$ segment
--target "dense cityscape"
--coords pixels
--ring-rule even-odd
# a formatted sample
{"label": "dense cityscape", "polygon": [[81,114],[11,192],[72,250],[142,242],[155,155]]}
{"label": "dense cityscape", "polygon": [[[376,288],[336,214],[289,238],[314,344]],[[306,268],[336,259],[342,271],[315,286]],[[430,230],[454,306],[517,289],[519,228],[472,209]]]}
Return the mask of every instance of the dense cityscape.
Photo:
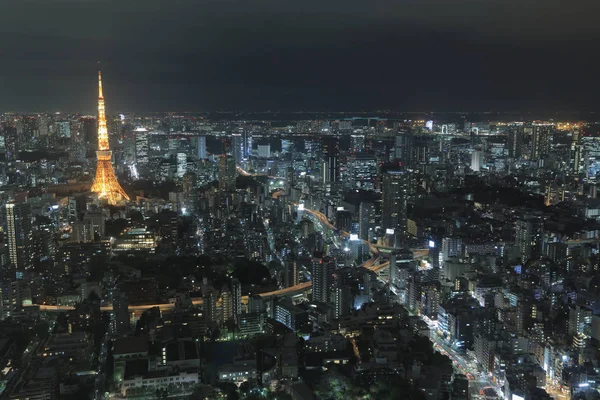
{"label": "dense cityscape", "polygon": [[596,179],[600,166],[600,122],[588,120],[537,119],[491,114],[308,113],[106,114],[105,107],[120,90],[99,76],[98,115],[59,113],[6,113],[0,116],[0,176],[2,203],[0,307],[0,397],[8,399],[328,399],[527,400],[600,399],[599,341],[600,337],[600,201]]}

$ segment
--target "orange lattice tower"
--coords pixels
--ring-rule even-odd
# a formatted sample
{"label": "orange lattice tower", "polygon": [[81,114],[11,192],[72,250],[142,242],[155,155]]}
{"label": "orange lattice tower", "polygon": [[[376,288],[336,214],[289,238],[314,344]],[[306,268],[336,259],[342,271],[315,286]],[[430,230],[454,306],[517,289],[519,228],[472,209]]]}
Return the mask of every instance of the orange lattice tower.
{"label": "orange lattice tower", "polygon": [[98,142],[96,175],[90,191],[97,193],[99,198],[106,199],[109,204],[115,205],[124,200],[129,200],[129,198],[118,182],[113,169],[112,160],[112,151],[110,150],[105,112],[105,107],[102,86],[102,81],[101,72],[98,72],[99,91],[98,106]]}

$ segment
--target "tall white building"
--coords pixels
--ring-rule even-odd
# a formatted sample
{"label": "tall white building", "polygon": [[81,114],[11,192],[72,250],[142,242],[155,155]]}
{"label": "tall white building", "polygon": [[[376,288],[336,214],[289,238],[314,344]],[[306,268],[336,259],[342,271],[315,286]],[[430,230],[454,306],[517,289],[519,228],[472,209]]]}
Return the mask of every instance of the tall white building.
{"label": "tall white building", "polygon": [[4,208],[5,212],[6,232],[9,254],[10,263],[20,269],[27,269],[32,267],[33,255],[33,235],[31,219],[31,208],[29,204],[25,203],[11,203],[5,204]]}
{"label": "tall white building", "polygon": [[479,172],[483,163],[483,155],[482,151],[478,150],[474,150],[472,154],[471,163],[471,169],[476,172]]}
{"label": "tall white building", "polygon": [[204,136],[198,136],[197,139],[197,159],[206,159],[207,157],[206,142],[206,137]]}
{"label": "tall white building", "polygon": [[187,155],[184,153],[177,153],[177,176],[178,178],[182,178],[187,171]]}
{"label": "tall white building", "polygon": [[138,168],[143,168],[148,166],[149,161],[148,152],[149,148],[149,144],[148,131],[143,128],[139,128],[134,131],[135,139],[135,153],[136,163]]}

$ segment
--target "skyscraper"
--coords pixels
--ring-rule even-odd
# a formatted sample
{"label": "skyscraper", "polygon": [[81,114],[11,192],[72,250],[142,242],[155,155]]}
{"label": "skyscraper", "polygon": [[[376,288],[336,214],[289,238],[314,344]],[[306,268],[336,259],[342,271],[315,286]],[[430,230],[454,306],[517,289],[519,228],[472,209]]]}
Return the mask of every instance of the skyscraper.
{"label": "skyscraper", "polygon": [[177,177],[182,179],[187,170],[187,157],[186,153],[177,153],[176,159],[177,163]]}
{"label": "skyscraper", "polygon": [[299,275],[297,267],[297,264],[295,260],[287,260],[285,264],[284,277],[284,281],[285,287],[289,287],[297,285],[299,282]]}
{"label": "skyscraper", "polygon": [[395,138],[395,159],[399,160],[405,165],[411,165],[412,158],[413,142],[413,137],[411,132],[405,132],[398,134]]}
{"label": "skyscraper", "polygon": [[339,156],[340,149],[339,148],[339,139],[334,137],[330,137],[328,138],[323,138],[322,145],[324,168],[323,174],[324,182],[330,183],[331,182],[338,182],[340,173]]}
{"label": "skyscraper", "polygon": [[481,168],[482,164],[483,154],[481,150],[474,150],[472,154],[471,163],[471,169],[475,172],[479,172]]}
{"label": "skyscraper", "polygon": [[197,158],[200,159],[206,159],[207,157],[206,142],[206,137],[204,136],[199,136],[195,139],[197,139]]}
{"label": "skyscraper", "polygon": [[543,222],[542,220],[531,215],[528,215],[516,221],[515,236],[516,245],[518,246],[521,260],[522,263],[526,263],[530,259],[538,257],[542,254],[543,236]]}
{"label": "skyscraper", "polygon": [[406,233],[407,227],[407,204],[408,186],[410,181],[409,176],[409,172],[405,170],[389,169],[383,172],[382,189],[382,227],[384,230],[391,229],[398,229],[403,237]]}
{"label": "skyscraper", "polygon": [[33,257],[33,234],[31,220],[31,208],[29,204],[25,203],[16,203],[13,202],[5,204],[5,214],[6,230],[10,263],[20,269],[27,269],[32,267]]}
{"label": "skyscraper", "polygon": [[370,234],[375,226],[375,204],[371,202],[361,202],[359,206],[359,237],[364,240],[371,240],[372,236]]}
{"label": "skyscraper", "polygon": [[580,143],[580,132],[577,126],[573,131],[572,136],[571,150],[572,160],[573,174],[579,174],[581,166],[582,154],[582,147]]}
{"label": "skyscraper", "polygon": [[552,124],[534,124],[533,127],[531,145],[531,160],[538,160],[549,154],[550,150],[551,142],[551,134]]}
{"label": "skyscraper", "polygon": [[521,159],[521,152],[523,140],[523,126],[512,126],[509,128],[508,139],[508,146],[509,157],[513,159]]}
{"label": "skyscraper", "polygon": [[232,136],[231,141],[232,145],[231,152],[237,165],[241,164],[244,157],[244,150],[245,148],[244,143],[244,139],[243,135],[235,132]]}
{"label": "skyscraper", "polygon": [[232,304],[232,309],[233,319],[235,324],[239,326],[239,319],[242,312],[242,287],[241,283],[238,279],[234,278],[231,282]]}
{"label": "skyscraper", "polygon": [[98,102],[98,137],[97,166],[95,179],[91,189],[92,192],[97,193],[100,199],[106,199],[108,203],[114,205],[124,200],[129,200],[129,198],[118,182],[113,169],[112,160],[112,152],[110,148],[106,120],[104,98],[103,96],[101,72],[98,72],[99,95]]}
{"label": "skyscraper", "polygon": [[144,128],[139,128],[134,131],[135,139],[135,148],[136,164],[139,170],[148,166],[149,160],[148,156],[149,144],[148,131]]}
{"label": "skyscraper", "polygon": [[219,162],[219,168],[218,172],[219,178],[219,186],[220,190],[224,190],[231,191],[235,190],[236,184],[236,177],[237,173],[236,169],[236,165],[234,157],[230,155],[221,155]]}
{"label": "skyscraper", "polygon": [[328,303],[330,298],[333,275],[335,268],[335,259],[326,256],[322,258],[316,256],[313,260],[312,267],[312,299],[319,302]]}

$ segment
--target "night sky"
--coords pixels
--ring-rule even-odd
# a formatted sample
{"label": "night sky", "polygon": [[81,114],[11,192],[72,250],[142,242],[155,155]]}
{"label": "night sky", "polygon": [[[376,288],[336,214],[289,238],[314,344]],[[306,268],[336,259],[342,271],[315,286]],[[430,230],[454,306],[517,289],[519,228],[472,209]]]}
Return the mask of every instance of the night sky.
{"label": "night sky", "polygon": [[0,111],[70,111],[95,112],[96,61],[103,61],[108,112],[124,111],[293,110],[373,110],[377,109],[454,111],[473,110],[597,110],[600,103],[600,22],[600,1],[594,0],[275,0],[119,0],[0,0]]}

